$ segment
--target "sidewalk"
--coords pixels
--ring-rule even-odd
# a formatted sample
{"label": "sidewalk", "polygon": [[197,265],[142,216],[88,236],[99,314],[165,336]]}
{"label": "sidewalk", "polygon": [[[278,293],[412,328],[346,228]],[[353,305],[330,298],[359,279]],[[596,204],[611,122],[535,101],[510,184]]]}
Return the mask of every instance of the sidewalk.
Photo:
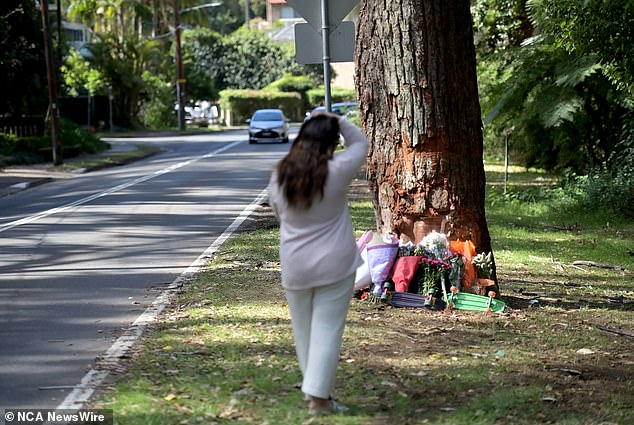
{"label": "sidewalk", "polygon": [[[74,178],[93,169],[79,168],[72,171],[60,171],[54,167],[52,163],[41,163],[39,164],[12,166],[0,168],[0,198],[4,197],[35,186],[56,180]],[[111,148],[106,151],[91,155],[81,155],[71,159],[65,164],[70,165],[76,162],[109,157],[110,156],[126,152],[131,152],[137,149],[137,145],[123,141],[119,142],[110,142]],[[145,155],[135,159],[140,159],[148,155]]]}

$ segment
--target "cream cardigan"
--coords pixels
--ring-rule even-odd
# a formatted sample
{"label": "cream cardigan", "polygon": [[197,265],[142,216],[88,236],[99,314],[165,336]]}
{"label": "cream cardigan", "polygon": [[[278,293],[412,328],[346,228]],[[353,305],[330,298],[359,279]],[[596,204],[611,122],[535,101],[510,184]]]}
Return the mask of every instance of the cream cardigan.
{"label": "cream cardigan", "polygon": [[280,232],[280,257],[282,272],[282,286],[289,290],[309,288],[326,285],[339,281],[353,274],[362,263],[355,241],[348,206],[347,194],[349,185],[366,158],[368,147],[367,139],[357,127],[342,117],[339,122],[345,148],[342,152],[338,152],[328,163],[328,175],[325,186],[323,199],[316,199],[308,210],[299,210],[288,207],[277,182],[277,172],[273,172],[269,186],[269,202],[281,223]]}

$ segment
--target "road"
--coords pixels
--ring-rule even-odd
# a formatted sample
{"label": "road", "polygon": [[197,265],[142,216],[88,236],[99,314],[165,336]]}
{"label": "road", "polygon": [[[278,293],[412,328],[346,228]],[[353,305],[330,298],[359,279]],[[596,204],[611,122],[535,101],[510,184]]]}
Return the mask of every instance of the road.
{"label": "road", "polygon": [[49,183],[0,199],[0,408],[56,408],[123,331],[139,317],[161,292],[189,267],[265,189],[272,167],[288,150],[290,144],[248,144],[244,131],[180,137],[125,140],[135,143],[153,144],[164,148],[165,152],[128,166],[111,168]]}

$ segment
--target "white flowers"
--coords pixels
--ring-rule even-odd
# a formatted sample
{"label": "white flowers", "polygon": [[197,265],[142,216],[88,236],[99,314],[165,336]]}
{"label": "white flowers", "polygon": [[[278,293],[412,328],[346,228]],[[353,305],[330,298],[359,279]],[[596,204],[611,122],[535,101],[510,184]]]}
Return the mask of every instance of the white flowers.
{"label": "white flowers", "polygon": [[476,256],[472,258],[472,263],[476,268],[481,276],[481,277],[489,279],[491,278],[493,263],[492,253],[490,251],[488,254],[482,253],[477,254]]}
{"label": "white flowers", "polygon": [[442,260],[450,255],[449,248],[449,242],[445,234],[433,231],[424,237],[420,244],[426,250],[436,259]]}

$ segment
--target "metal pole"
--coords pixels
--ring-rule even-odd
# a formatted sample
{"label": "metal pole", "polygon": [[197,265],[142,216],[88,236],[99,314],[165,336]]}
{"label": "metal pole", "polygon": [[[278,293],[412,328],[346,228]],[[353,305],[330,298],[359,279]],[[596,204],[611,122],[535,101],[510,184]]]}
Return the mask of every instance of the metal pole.
{"label": "metal pole", "polygon": [[245,23],[246,29],[250,30],[250,20],[249,15],[250,17],[249,8],[249,0],[244,0],[244,7],[245,19]]}
{"label": "metal pole", "polygon": [[325,108],[327,112],[332,112],[331,103],[331,87],[330,54],[329,37],[330,33],[328,13],[328,4],[327,0],[321,0],[322,30],[322,41],[323,63],[324,86],[325,90]]}
{"label": "metal pole", "polygon": [[185,127],[184,113],[185,101],[185,89],[184,85],[185,81],[183,64],[182,60],[181,41],[180,16],[178,0],[173,0],[175,27],[175,43],[177,74],[177,80],[176,85],[178,108],[178,130],[183,130]]}
{"label": "metal pole", "polygon": [[504,183],[504,194],[508,193],[507,192],[508,174],[508,141],[509,131],[508,129],[505,133],[505,162]]}
{"label": "metal pole", "polygon": [[113,130],[113,115],[112,100],[113,102],[112,86],[108,88],[109,108],[109,126],[111,133]]}
{"label": "metal pole", "polygon": [[52,46],[49,28],[48,1],[41,0],[40,5],[42,20],[44,43],[44,50],[46,63],[49,100],[49,108],[51,123],[52,157],[54,165],[61,165],[63,161],[60,152],[60,134],[59,115],[58,100],[56,86],[56,78],[52,52]]}

